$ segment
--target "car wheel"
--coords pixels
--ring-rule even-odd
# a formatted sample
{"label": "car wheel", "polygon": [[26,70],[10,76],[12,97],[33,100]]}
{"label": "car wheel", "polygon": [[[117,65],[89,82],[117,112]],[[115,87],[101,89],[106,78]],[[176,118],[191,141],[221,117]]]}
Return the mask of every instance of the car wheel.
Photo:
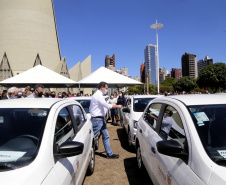
{"label": "car wheel", "polygon": [[141,151],[140,146],[138,145],[136,154],[137,164],[139,170],[142,171],[144,168],[142,160]]}
{"label": "car wheel", "polygon": [[91,150],[91,155],[90,153],[91,156],[87,171],[87,175],[92,175],[94,171],[95,165],[95,158],[94,145]]}
{"label": "car wheel", "polygon": [[132,138],[130,129],[128,129],[128,143],[130,147],[132,144]]}

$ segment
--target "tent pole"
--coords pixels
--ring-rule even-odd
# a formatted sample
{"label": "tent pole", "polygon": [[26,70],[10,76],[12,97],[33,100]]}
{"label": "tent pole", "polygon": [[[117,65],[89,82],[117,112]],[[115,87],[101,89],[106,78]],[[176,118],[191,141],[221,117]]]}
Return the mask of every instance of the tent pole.
{"label": "tent pole", "polygon": [[79,94],[80,92],[80,82],[79,84]]}

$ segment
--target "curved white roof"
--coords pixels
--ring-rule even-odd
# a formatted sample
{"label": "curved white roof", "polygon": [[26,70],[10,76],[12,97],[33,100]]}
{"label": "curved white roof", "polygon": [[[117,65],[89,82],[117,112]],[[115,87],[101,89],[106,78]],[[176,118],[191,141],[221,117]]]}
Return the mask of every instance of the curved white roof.
{"label": "curved white roof", "polygon": [[1,80],[0,85],[7,86],[17,86],[21,87],[29,85],[33,86],[37,84],[41,84],[45,86],[46,87],[70,87],[70,86],[78,84],[78,83],[53,71],[41,65],[38,65],[18,75],[2,81]]}
{"label": "curved white roof", "polygon": [[169,99],[169,101],[172,100],[177,100],[189,106],[190,105],[201,105],[218,104],[226,104],[226,95],[214,94],[196,94],[192,95],[174,95],[160,98],[165,100]]}
{"label": "curved white roof", "polygon": [[122,87],[134,85],[141,85],[142,83],[128,77],[122,75],[106,68],[105,67],[101,67],[86,77],[79,81],[81,87],[95,87],[102,81],[107,82],[109,87]]}

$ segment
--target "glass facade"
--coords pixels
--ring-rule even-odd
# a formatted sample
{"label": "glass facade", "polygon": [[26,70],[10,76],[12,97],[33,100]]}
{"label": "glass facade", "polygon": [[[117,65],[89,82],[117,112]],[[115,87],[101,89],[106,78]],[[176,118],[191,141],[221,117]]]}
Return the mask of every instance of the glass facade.
{"label": "glass facade", "polygon": [[157,46],[155,45],[148,44],[150,45],[147,45],[144,51],[145,59],[145,82],[147,82],[147,77],[148,79],[148,83],[150,83],[156,85],[157,83],[157,71],[158,69],[156,68],[157,54]]}

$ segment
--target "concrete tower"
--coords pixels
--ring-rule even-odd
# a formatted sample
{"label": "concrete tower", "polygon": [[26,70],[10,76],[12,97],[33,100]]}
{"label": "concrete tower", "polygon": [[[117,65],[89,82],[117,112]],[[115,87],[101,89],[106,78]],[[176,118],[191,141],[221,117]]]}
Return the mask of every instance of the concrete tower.
{"label": "concrete tower", "polygon": [[40,56],[42,65],[46,67],[59,73],[58,68],[60,62],[61,64],[61,55],[60,51],[58,38],[55,18],[53,4],[52,0],[0,0],[0,61],[6,53],[9,63],[9,64],[14,76],[20,73],[33,67],[37,61],[37,56]]}

